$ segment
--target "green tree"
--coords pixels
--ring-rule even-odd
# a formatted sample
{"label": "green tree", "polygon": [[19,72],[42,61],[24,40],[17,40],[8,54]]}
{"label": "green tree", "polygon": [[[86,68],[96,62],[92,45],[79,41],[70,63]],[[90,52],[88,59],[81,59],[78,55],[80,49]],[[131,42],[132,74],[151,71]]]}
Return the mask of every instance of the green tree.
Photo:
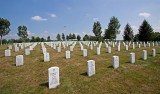
{"label": "green tree", "polygon": [[152,41],[160,41],[160,32],[152,32]]}
{"label": "green tree", "polygon": [[35,40],[36,42],[40,42],[40,37],[36,37]]}
{"label": "green tree", "polygon": [[81,39],[80,35],[77,35],[77,40],[80,41]]}
{"label": "green tree", "polygon": [[108,25],[108,29],[105,29],[104,39],[112,39],[110,40],[116,39],[116,35],[120,33],[119,28],[120,28],[120,24],[118,20],[119,19],[113,16],[110,20],[109,24]]}
{"label": "green tree", "polygon": [[[43,37],[41,38],[40,39],[41,42],[45,42],[45,40]],[[47,39],[47,41],[48,41],[48,40]]]}
{"label": "green tree", "polygon": [[32,36],[30,41],[33,42],[35,42],[36,41],[34,36]]}
{"label": "green tree", "polygon": [[144,42],[148,41],[151,41],[152,39],[152,35],[153,29],[149,23],[145,20],[144,20],[138,30],[139,30],[139,36],[138,37],[139,41],[146,41]]}
{"label": "green tree", "polygon": [[83,41],[89,41],[90,38],[89,35],[86,34],[83,38]]}
{"label": "green tree", "polygon": [[132,28],[131,27],[128,23],[127,23],[124,29],[124,33],[123,37],[124,41],[132,41],[134,37]]}
{"label": "green tree", "polygon": [[93,30],[92,30],[95,35],[97,39],[97,41],[101,41],[102,37],[101,36],[102,31],[101,30],[101,25],[99,21],[95,22],[94,22],[93,26]]}
{"label": "green tree", "polygon": [[136,42],[137,41],[139,41],[138,36],[140,35],[138,34],[135,35],[133,40]]}
{"label": "green tree", "polygon": [[67,42],[69,40],[69,36],[68,35],[66,36]]}
{"label": "green tree", "polygon": [[76,36],[73,32],[72,37],[72,39],[76,39]]}
{"label": "green tree", "polygon": [[65,36],[63,32],[62,34],[62,36],[63,42],[65,40]]}
{"label": "green tree", "polygon": [[60,34],[57,34],[57,37],[56,37],[59,42],[61,39],[61,38]]}
{"label": "green tree", "polygon": [[69,39],[72,39],[72,34],[70,32],[69,37]]}
{"label": "green tree", "polygon": [[50,36],[48,36],[47,39],[47,41],[50,41]]}
{"label": "green tree", "polygon": [[7,44],[9,42],[5,39],[3,39],[2,42],[3,44]]}
{"label": "green tree", "polygon": [[23,39],[21,40],[25,40],[28,36],[27,27],[25,26],[20,26],[18,27],[18,31],[17,35]]}
{"label": "green tree", "polygon": [[10,27],[9,29],[10,23],[7,19],[0,18],[0,31],[1,43],[2,46],[2,37],[6,35],[10,32]]}

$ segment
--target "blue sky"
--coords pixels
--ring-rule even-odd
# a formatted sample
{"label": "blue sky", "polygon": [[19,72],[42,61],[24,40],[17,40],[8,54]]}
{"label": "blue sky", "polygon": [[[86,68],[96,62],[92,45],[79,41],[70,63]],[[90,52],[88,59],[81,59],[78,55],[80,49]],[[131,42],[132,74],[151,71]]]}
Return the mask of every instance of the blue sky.
{"label": "blue sky", "polygon": [[7,19],[11,22],[11,27],[10,25],[11,30],[9,34],[3,38],[9,39],[14,38],[19,38],[17,35],[18,30],[17,29],[19,25],[26,25],[28,29],[29,35],[29,37],[34,36],[44,37],[51,36],[51,39],[56,39],[56,35],[59,33],[64,33],[65,35],[71,33],[80,34],[78,35],[84,36],[84,34],[86,34],[93,35],[92,30],[93,25],[94,21],[100,21],[102,28],[103,32],[108,25],[110,19],[113,15],[119,19],[121,26],[120,28],[121,32],[117,37],[117,39],[123,39],[122,35],[123,35],[124,26],[125,26],[127,22],[131,25],[133,29],[135,35],[138,31],[138,29],[144,19],[148,19],[147,20],[152,26],[155,32],[160,32],[160,12],[159,14],[160,6],[160,0],[1,0],[0,7],[0,17]]}

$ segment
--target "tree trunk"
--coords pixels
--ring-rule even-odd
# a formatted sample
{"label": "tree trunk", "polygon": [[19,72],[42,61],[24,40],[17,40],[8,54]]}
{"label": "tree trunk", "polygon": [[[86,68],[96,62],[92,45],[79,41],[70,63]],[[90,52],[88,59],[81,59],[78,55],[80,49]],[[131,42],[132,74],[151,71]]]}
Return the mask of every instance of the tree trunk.
{"label": "tree trunk", "polygon": [[2,45],[2,35],[1,37],[1,47]]}

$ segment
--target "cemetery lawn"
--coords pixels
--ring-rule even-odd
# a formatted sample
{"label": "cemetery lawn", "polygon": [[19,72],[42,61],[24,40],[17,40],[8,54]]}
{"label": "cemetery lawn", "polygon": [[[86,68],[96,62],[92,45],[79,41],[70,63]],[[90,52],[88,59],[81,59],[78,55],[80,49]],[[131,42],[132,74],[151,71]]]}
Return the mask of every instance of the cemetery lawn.
{"label": "cemetery lawn", "polygon": [[[62,48],[62,52],[58,53],[57,51],[50,47],[46,45],[45,46],[50,54],[50,62],[43,62],[43,55],[40,43],[35,47],[31,54],[26,56],[24,53],[24,49],[22,49],[18,52],[14,52],[14,46],[11,52],[12,56],[10,57],[4,57],[4,51],[7,47],[7,45],[0,46],[0,94],[145,94],[156,94],[160,93],[160,46],[150,47],[145,48],[141,46],[141,48],[137,48],[137,45],[135,45],[136,49],[134,49],[130,46],[129,50],[125,52],[125,48],[122,43],[120,52],[117,51],[117,46],[113,48],[111,54],[107,53],[104,42],[102,45],[101,52],[100,56],[96,55],[96,47],[92,50],[88,47],[83,44],[84,48],[88,49],[88,57],[82,57],[82,51],[80,51],[80,47],[78,41],[72,53],[71,51],[71,58],[66,60],[65,55],[65,51],[70,49],[67,47],[66,49]],[[48,68],[55,66],[59,67],[60,71],[60,85],[55,89],[48,89]],[[96,74],[90,77],[88,77],[86,73],[87,69],[86,62],[89,60],[95,60],[96,64]],[[120,62],[120,67],[116,69],[112,69],[112,56],[116,55],[119,56]],[[24,61],[24,66],[15,67],[16,61],[16,55],[20,55],[24,55]],[[130,52],[134,52],[136,56],[136,60],[135,64],[129,64],[130,58]],[[142,60],[142,50],[147,50],[148,55],[147,60]],[[151,53],[153,48],[157,49],[156,50],[156,57],[152,57]]]}

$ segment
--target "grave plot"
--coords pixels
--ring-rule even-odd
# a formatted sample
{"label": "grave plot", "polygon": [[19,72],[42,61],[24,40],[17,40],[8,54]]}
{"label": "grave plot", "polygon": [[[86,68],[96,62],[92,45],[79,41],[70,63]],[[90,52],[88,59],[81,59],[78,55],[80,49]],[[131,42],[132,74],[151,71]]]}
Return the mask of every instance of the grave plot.
{"label": "grave plot", "polygon": [[[159,61],[160,53],[159,45],[155,43],[149,42],[144,45],[144,43],[136,42],[128,42],[111,41],[103,43],[98,42],[94,41],[70,41],[66,42],[55,42],[35,43],[23,44],[27,46],[22,47],[22,44],[15,44],[16,46],[12,45],[11,56],[5,58],[5,51],[8,46],[7,44],[0,48],[0,70],[1,74],[0,79],[1,79],[0,92],[5,92],[20,93],[40,93],[44,94],[49,93],[61,94],[68,93],[70,94],[75,93],[86,94],[89,92],[99,94],[114,92],[127,93],[131,92],[137,94],[140,92],[143,93],[149,92],[153,94],[158,92],[160,85],[160,75],[160,65]],[[46,64],[44,61],[44,53],[49,53],[49,60]],[[147,50],[147,59],[143,60],[143,50]],[[23,55],[23,59],[17,58],[17,62],[18,68],[16,65],[16,56],[20,56],[18,55]],[[66,51],[70,51],[70,58],[66,59]],[[30,49],[30,54],[26,55],[25,49]],[[97,48],[100,48],[100,53],[101,54],[97,55]],[[15,51],[15,47],[19,47],[19,51]],[[111,51],[109,54],[107,49],[111,47]],[[126,45],[128,45],[128,50],[126,50]],[[142,87],[146,85],[147,89]],[[58,52],[58,48],[62,49]],[[127,88],[131,86],[133,88]],[[33,49],[31,51],[30,47]],[[71,50],[73,46],[73,51]],[[87,62],[92,62],[91,64]],[[87,50],[87,53],[84,51]],[[117,49],[120,48],[120,50]],[[21,86],[18,85],[21,84]]]}

